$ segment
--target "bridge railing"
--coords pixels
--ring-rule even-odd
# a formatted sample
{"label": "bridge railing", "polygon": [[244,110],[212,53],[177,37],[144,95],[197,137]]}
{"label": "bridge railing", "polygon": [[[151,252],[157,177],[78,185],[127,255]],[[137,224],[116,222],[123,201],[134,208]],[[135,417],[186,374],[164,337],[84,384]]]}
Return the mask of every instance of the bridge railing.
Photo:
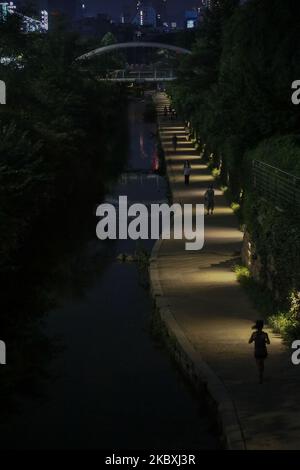
{"label": "bridge railing", "polygon": [[127,70],[123,69],[125,70],[120,70],[108,72],[108,77],[118,79],[136,79],[140,80],[147,79],[170,79],[174,78],[174,74],[173,70]]}
{"label": "bridge railing", "polygon": [[289,207],[300,213],[300,178],[261,161],[254,160],[252,164],[252,187],[266,199],[274,201],[274,205],[280,209],[284,210],[285,208]]}

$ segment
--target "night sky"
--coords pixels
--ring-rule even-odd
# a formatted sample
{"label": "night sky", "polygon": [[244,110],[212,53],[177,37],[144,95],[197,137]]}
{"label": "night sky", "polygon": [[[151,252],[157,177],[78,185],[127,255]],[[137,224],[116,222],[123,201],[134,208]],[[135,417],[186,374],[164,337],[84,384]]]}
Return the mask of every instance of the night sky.
{"label": "night sky", "polygon": [[[87,0],[84,2],[87,6],[89,14],[93,15],[99,13],[107,13],[115,19],[119,19],[123,4],[134,2],[134,0]],[[171,18],[178,18],[182,17],[184,10],[185,10],[191,7],[196,6],[200,3],[198,0],[168,0],[168,11]]]}

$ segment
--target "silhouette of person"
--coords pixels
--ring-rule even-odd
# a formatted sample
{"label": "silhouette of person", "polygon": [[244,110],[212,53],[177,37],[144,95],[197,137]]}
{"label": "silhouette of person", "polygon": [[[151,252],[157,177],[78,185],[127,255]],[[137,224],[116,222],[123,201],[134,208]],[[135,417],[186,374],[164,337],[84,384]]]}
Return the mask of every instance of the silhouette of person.
{"label": "silhouette of person", "polygon": [[212,183],[207,190],[204,196],[206,208],[207,208],[207,215],[211,214],[212,215],[213,215],[214,207],[215,192],[214,191]]}
{"label": "silhouette of person", "polygon": [[185,181],[185,185],[189,185],[190,176],[191,172],[191,168],[190,164],[188,160],[186,160],[184,164],[183,172]]}
{"label": "silhouette of person", "polygon": [[174,152],[176,152],[177,149],[178,139],[176,134],[174,134],[172,138],[173,148],[174,148]]}
{"label": "silhouette of person", "polygon": [[251,327],[257,331],[253,332],[249,340],[249,344],[254,343],[254,354],[256,361],[257,366],[259,375],[259,383],[261,384],[263,383],[264,367],[264,362],[268,355],[267,346],[265,345],[270,344],[269,337],[267,333],[263,331],[264,324],[264,320],[257,320],[255,326]]}

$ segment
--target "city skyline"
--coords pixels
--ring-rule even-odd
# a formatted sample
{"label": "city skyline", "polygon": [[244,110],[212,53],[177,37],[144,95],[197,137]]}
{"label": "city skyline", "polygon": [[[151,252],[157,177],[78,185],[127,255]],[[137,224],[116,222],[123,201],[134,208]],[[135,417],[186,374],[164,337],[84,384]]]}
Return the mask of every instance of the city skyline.
{"label": "city skyline", "polygon": [[[177,0],[101,0],[33,0],[39,10],[47,9],[51,15],[51,11],[60,11],[72,18],[77,17],[82,15],[92,17],[101,14],[105,14],[111,17],[114,22],[122,22],[132,21],[136,12],[143,7],[153,7],[157,16],[157,23],[158,25],[164,21],[183,23],[185,16],[185,11],[198,8],[202,5],[202,0],[185,0],[183,1]],[[27,4],[27,0],[14,0],[14,4],[19,8]]]}
{"label": "city skyline", "polygon": [[[134,0],[112,0],[114,1],[106,0],[87,0],[86,3],[92,14],[96,14],[99,10],[99,13],[107,13],[111,15],[115,20],[119,19],[121,13],[124,5],[132,3],[138,3]],[[170,17],[175,18],[182,18],[185,10],[194,7],[198,6],[199,3],[202,3],[198,0],[167,0],[167,10]],[[149,0],[145,3],[152,4],[154,8],[157,8],[159,1],[157,0]]]}

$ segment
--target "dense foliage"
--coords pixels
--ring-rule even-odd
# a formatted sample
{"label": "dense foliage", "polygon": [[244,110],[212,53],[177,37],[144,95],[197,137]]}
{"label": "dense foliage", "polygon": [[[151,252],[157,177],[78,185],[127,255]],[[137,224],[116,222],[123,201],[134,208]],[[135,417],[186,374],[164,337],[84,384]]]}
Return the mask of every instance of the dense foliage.
{"label": "dense foliage", "polygon": [[185,118],[190,121],[201,143],[205,145],[207,157],[213,157],[215,164],[222,166],[221,176],[224,183],[228,184],[236,199],[239,199],[240,191],[243,187],[243,158],[246,151],[253,148],[263,140],[278,136],[298,133],[300,121],[300,108],[295,107],[291,101],[291,83],[300,76],[300,51],[296,46],[299,33],[298,17],[300,6],[295,0],[282,1],[278,0],[251,0],[241,7],[236,0],[213,1],[213,8],[208,13],[203,26],[199,30],[198,37],[191,56],[186,57],[182,62],[178,81],[170,90],[173,100]]}
{"label": "dense foliage", "polygon": [[215,170],[215,175],[219,176],[223,185],[228,188],[234,202],[242,206],[243,217],[261,264],[261,283],[268,286],[279,301],[289,304],[292,293],[300,291],[299,261],[300,243],[300,228],[299,213],[291,203],[281,211],[276,209],[277,201],[265,198],[263,193],[254,192],[251,183],[251,160],[256,159],[299,176],[300,148],[299,132],[300,126],[300,106],[292,105],[292,82],[300,78],[299,22],[300,4],[295,0],[250,0],[241,5],[235,0],[215,0],[201,27],[191,55],[182,59],[178,80],[169,88],[174,103],[195,133],[204,157]]}
{"label": "dense foliage", "polygon": [[[47,379],[45,365],[58,348],[51,340],[40,332],[39,321],[49,309],[54,308],[61,292],[76,290],[76,296],[84,289],[84,284],[94,275],[94,267],[73,260],[74,252],[80,257],[81,250],[95,232],[93,212],[96,203],[100,201],[113,179],[117,177],[126,161],[127,115],[127,96],[122,86],[99,82],[92,69],[74,59],[94,47],[82,43],[77,36],[60,28],[49,34],[22,34],[17,16],[11,15],[5,23],[0,24],[0,57],[9,59],[0,65],[0,79],[5,81],[7,86],[7,104],[0,107],[0,332],[9,352],[9,364],[2,370],[0,412],[9,411],[9,405],[17,392],[37,393],[39,378]],[[104,268],[105,260],[97,266],[98,271]]]}
{"label": "dense foliage", "polygon": [[12,17],[8,21],[0,25],[0,55],[12,58],[9,64],[0,66],[0,77],[7,83],[7,105],[0,107],[0,266],[1,272],[15,268],[16,264],[15,253],[29,235],[35,219],[54,202],[62,204],[75,193],[88,187],[87,182],[97,169],[99,187],[103,190],[125,157],[124,151],[117,152],[117,146],[123,148],[121,137],[119,144],[116,136],[120,135],[120,129],[126,129],[124,122],[126,107],[126,95],[121,87],[98,82],[87,70],[81,71],[79,63],[74,60],[82,52],[77,36],[59,31],[47,35],[21,34],[17,18]]}

